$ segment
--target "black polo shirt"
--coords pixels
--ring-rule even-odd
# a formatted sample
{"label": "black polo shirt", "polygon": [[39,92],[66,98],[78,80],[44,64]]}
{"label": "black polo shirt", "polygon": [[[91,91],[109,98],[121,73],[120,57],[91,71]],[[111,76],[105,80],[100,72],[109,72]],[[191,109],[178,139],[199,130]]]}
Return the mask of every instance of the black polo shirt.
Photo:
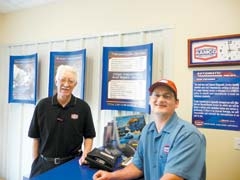
{"label": "black polo shirt", "polygon": [[35,109],[29,129],[28,136],[32,138],[39,138],[40,144],[39,153],[47,157],[65,157],[70,155],[77,149],[81,148],[83,140],[83,138],[94,138],[96,135],[91,112],[89,105],[84,101],[72,95],[70,102],[63,108],[57,101],[57,94],[56,96],[45,98],[40,100]]}

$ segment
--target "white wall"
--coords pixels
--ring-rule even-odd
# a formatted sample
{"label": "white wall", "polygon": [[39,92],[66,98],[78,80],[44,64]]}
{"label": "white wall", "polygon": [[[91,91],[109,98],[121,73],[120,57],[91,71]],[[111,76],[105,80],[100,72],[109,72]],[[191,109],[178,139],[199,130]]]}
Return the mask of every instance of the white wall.
{"label": "white wall", "polygon": [[[3,38],[3,30],[2,32],[3,28],[0,28],[0,42],[4,41],[2,40]],[[3,27],[2,22],[3,24],[3,16],[4,15],[0,14],[0,27]]]}
{"label": "white wall", "polygon": [[[159,54],[153,57],[158,61],[161,58],[165,60],[171,59],[171,63],[163,68],[160,73],[156,68],[153,75],[155,80],[160,76],[166,73],[170,77],[176,82],[179,91],[180,105],[178,112],[186,121],[191,121],[192,93],[192,70],[219,69],[240,69],[240,66],[193,68],[187,68],[187,38],[221,35],[228,34],[235,34],[240,32],[240,25],[239,21],[240,13],[239,9],[240,5],[240,0],[204,0],[200,1],[188,0],[178,1],[170,0],[166,1],[160,0],[151,0],[147,1],[139,0],[130,0],[112,1],[108,0],[96,1],[64,0],[44,7],[35,8],[14,13],[3,15],[0,22],[2,34],[0,39],[3,44],[19,44],[41,42],[48,42],[60,39],[67,39],[83,37],[90,35],[97,35],[106,34],[114,32],[127,32],[144,29],[154,29],[157,27],[173,27],[171,39],[169,41],[174,43],[163,50],[165,54]],[[11,168],[15,166],[20,167],[25,161],[29,162],[29,159],[21,159],[21,157],[29,157],[30,142],[25,133],[20,131],[19,128],[24,130],[29,122],[30,115],[33,108],[31,105],[11,105],[7,104],[8,78],[8,51],[4,47],[0,52],[1,61],[0,62],[0,77],[2,88],[0,96],[1,109],[0,128],[0,139],[3,145],[0,145],[0,175],[8,175],[9,180],[14,180],[29,168]],[[207,129],[199,129],[206,134],[207,142],[207,174],[208,180],[223,180],[227,179],[236,180],[240,179],[240,151],[233,150],[233,137],[240,137],[239,132]],[[93,60],[97,59],[101,59],[101,52],[102,38],[99,43],[95,44],[96,41],[93,39],[84,45],[94,55],[89,57],[91,67],[97,74],[99,65]],[[100,101],[93,96],[95,92],[92,88],[100,84],[97,80],[86,85],[89,90],[86,96],[86,100],[95,108]],[[47,62],[42,60],[42,68],[40,69],[42,86],[40,88],[40,97],[46,96],[47,84],[43,82],[48,80],[46,67]],[[42,52],[43,59],[48,60],[48,54],[49,48],[43,45],[37,49]],[[96,117],[101,117],[100,109],[94,109]],[[94,79],[95,75],[90,73],[92,69],[89,69],[87,76]],[[12,135],[24,137],[17,140]],[[24,117],[15,115],[25,113]],[[11,157],[10,161],[5,157]],[[10,167],[10,171],[5,168]],[[6,149],[9,151],[6,155]]]}

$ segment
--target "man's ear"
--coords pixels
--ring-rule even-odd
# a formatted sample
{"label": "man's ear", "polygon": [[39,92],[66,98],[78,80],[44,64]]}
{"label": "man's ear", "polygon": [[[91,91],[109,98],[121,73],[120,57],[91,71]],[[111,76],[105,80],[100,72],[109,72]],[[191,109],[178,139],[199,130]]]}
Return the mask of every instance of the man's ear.
{"label": "man's ear", "polygon": [[77,82],[76,80],[74,87],[76,87],[77,83]]}
{"label": "man's ear", "polygon": [[176,102],[176,108],[178,108],[179,104],[179,99],[177,99]]}

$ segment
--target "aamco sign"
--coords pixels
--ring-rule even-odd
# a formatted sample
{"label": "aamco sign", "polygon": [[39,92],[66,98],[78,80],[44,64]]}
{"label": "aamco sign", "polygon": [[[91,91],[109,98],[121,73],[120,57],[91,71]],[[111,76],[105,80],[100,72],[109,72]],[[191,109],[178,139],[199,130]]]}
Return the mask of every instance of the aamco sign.
{"label": "aamco sign", "polygon": [[194,50],[194,59],[197,60],[202,60],[207,61],[212,59],[217,58],[217,46],[211,45],[203,45],[201,46],[195,47]]}

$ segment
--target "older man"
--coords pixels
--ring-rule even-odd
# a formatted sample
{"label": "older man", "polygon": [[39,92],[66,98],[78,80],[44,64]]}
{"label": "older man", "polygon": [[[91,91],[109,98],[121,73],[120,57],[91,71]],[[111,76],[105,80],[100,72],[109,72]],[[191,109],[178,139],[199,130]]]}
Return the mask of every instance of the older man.
{"label": "older man", "polygon": [[84,143],[84,147],[82,155],[79,161],[80,164],[84,163],[87,153],[91,151],[94,137],[95,137],[95,131],[91,111],[89,105],[84,101],[76,97],[71,93],[76,86],[77,82],[77,72],[75,68],[67,65],[60,65],[57,70],[55,81],[57,89],[57,93],[52,97],[48,97],[40,100],[35,109],[32,119],[28,134],[33,140],[33,162],[30,177],[35,176],[57,166],[72,159],[77,156],[81,155],[81,151],[82,143]]}

